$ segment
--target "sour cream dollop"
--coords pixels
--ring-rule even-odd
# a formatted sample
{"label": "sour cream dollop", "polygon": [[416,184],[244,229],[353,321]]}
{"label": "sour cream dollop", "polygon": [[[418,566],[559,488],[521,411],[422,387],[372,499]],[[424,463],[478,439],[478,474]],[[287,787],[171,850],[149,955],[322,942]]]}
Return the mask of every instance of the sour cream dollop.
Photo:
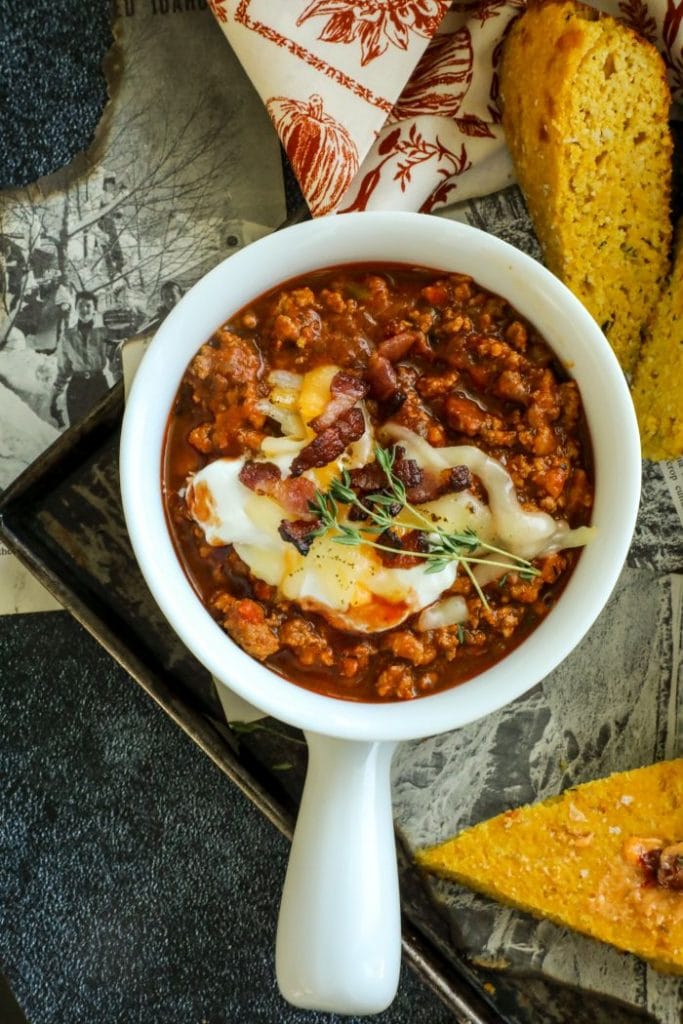
{"label": "sour cream dollop", "polygon": [[[413,614],[431,607],[454,583],[458,569],[454,561],[435,573],[426,573],[423,564],[408,568],[385,567],[378,552],[365,544],[353,547],[338,544],[330,532],[314,539],[305,557],[279,534],[282,519],[296,519],[273,497],[253,492],[239,480],[245,462],[244,458],[219,458],[188,479],[185,497],[190,512],[211,546],[231,545],[255,577],[276,588],[280,596],[324,615],[332,624],[362,632],[375,632],[396,626]],[[322,491],[345,469],[360,467],[371,461],[374,444],[398,443],[424,469],[440,470],[466,464],[487,488],[488,504],[466,491],[451,493],[419,506],[420,514],[448,533],[472,530],[483,540],[526,559],[587,541],[590,529],[573,530],[545,513],[524,511],[518,500],[513,482],[503,465],[471,445],[436,449],[410,430],[393,424],[385,425],[377,439],[366,414],[366,433],[332,464],[305,473]],[[288,437],[263,439],[262,460],[276,464],[284,478],[293,459],[313,434],[307,424],[329,401],[329,386],[337,367],[323,367],[301,377],[276,381],[268,402],[287,413],[281,419],[293,431]],[[474,570],[482,585],[502,574],[505,570],[484,564]],[[398,519],[399,524],[423,528],[406,509]],[[463,620],[460,605],[457,620]],[[425,629],[430,619],[423,616]]]}

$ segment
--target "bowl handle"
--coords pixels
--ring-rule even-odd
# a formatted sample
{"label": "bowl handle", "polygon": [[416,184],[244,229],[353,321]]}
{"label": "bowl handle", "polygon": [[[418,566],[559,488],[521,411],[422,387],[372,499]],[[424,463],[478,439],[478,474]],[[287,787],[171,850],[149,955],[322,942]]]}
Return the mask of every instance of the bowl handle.
{"label": "bowl handle", "polygon": [[307,776],[290,855],[279,916],[276,945],[276,974],[282,996],[297,1007],[347,1014],[372,1014],[386,1009],[396,993],[400,971],[401,939],[399,894],[391,802],[390,769],[395,743],[342,740],[307,732],[309,755]]}

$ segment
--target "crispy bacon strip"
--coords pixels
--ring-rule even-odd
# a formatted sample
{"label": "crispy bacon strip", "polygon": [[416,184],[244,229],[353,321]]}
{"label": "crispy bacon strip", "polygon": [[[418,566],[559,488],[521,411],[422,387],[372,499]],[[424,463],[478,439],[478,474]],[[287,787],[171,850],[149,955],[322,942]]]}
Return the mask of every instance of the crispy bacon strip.
{"label": "crispy bacon strip", "polygon": [[420,564],[424,564],[422,559],[410,552],[425,552],[428,547],[427,541],[423,533],[419,531],[410,531],[400,536],[390,529],[381,534],[381,543],[396,550],[396,554],[392,554],[382,551],[380,556],[384,565],[394,568],[410,568]]}
{"label": "crispy bacon strip", "polygon": [[419,466],[415,460],[409,458],[405,458],[403,451],[399,447],[393,468],[394,473],[406,488],[407,492],[416,487],[421,483],[424,477],[424,472]]}
{"label": "crispy bacon strip", "polygon": [[[410,503],[416,505],[430,501],[444,494],[468,489],[472,484],[472,476],[467,466],[457,466],[437,473],[421,469],[414,459],[406,459],[404,449],[398,446],[393,471],[406,487],[406,495]],[[382,490],[386,487],[386,476],[377,461],[349,471],[350,485],[359,497]]]}
{"label": "crispy bacon strip", "polygon": [[407,497],[412,504],[417,505],[434,500],[448,493],[458,492],[468,489],[472,484],[472,478],[469,468],[465,466],[456,466],[437,473],[430,471],[424,471],[421,482],[407,489]]}
{"label": "crispy bacon strip", "polygon": [[280,524],[278,531],[281,538],[288,543],[292,543],[299,553],[306,557],[309,551],[314,538],[313,533],[320,521],[316,519],[302,519],[294,521],[288,520],[283,520]]}
{"label": "crispy bacon strip", "polygon": [[365,430],[365,420],[362,412],[359,408],[353,407],[337,418],[334,424],[321,432],[304,448],[300,451],[291,464],[291,475],[296,478],[308,469],[325,466],[339,457],[344,451],[348,445],[360,438]]}
{"label": "crispy bacon strip", "polygon": [[375,461],[358,468],[354,468],[349,471],[350,485],[358,496],[375,491],[380,491],[387,483],[386,477],[379,463]]}
{"label": "crispy bacon strip", "polygon": [[331,381],[330,388],[332,399],[323,412],[318,416],[311,420],[309,424],[314,431],[319,434],[334,424],[338,417],[342,415],[359,401],[364,398],[368,391],[368,384],[358,376],[344,371],[339,371]]}
{"label": "crispy bacon strip", "polygon": [[464,465],[460,465],[444,471],[448,478],[448,491],[459,492],[470,488],[473,482],[470,468]]}
{"label": "crispy bacon strip", "polygon": [[425,349],[431,355],[431,351],[426,338],[424,332],[416,329],[409,329],[400,331],[381,342],[378,348],[378,354],[393,363],[402,358],[415,345],[419,345],[422,355]]}
{"label": "crispy bacon strip", "polygon": [[313,519],[314,517],[309,508],[309,503],[315,499],[315,483],[307,478],[297,478],[291,476],[282,482],[278,500],[282,507],[288,512],[299,515],[303,518]]}
{"label": "crispy bacon strip", "polygon": [[[384,472],[379,463],[375,461],[364,466],[350,470],[351,487],[360,495],[374,491],[381,491],[388,483]],[[393,469],[394,474],[399,478],[406,488],[416,487],[421,481],[423,476],[423,472],[415,460],[405,458],[405,450],[397,445]]]}
{"label": "crispy bacon strip", "polygon": [[239,479],[242,484],[257,494],[262,495],[274,496],[278,485],[281,481],[281,471],[275,464],[268,462],[247,461],[240,470]]}
{"label": "crispy bacon strip", "polygon": [[288,512],[310,518],[309,502],[315,498],[315,486],[312,480],[289,477],[282,481],[280,469],[271,462],[245,462],[238,476],[243,485],[260,495],[272,497]]}
{"label": "crispy bacon strip", "polygon": [[378,401],[383,403],[391,400],[397,407],[401,404],[401,400],[405,400],[405,394],[401,388],[396,370],[387,357],[376,352],[369,358],[367,373],[371,395]]}

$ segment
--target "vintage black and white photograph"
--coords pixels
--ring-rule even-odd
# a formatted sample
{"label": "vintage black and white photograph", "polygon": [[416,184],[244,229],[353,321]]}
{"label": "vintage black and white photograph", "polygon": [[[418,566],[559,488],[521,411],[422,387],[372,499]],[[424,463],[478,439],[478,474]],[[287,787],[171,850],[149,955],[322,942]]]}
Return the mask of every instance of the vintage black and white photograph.
{"label": "vintage black and white photograph", "polygon": [[[276,227],[286,215],[278,140],[249,82],[230,72],[236,63],[205,5],[176,17],[158,17],[149,4],[130,4],[116,23],[116,39],[109,72],[110,99],[95,141],[85,159],[30,187],[0,194],[0,415],[5,442],[0,459],[0,488],[8,485],[63,429],[79,421],[121,375],[120,342],[140,333],[153,333],[188,288],[213,264]],[[201,63],[205,70],[200,76],[189,72]],[[241,171],[245,160],[251,165],[248,177]],[[180,85],[176,75],[185,68]]]}

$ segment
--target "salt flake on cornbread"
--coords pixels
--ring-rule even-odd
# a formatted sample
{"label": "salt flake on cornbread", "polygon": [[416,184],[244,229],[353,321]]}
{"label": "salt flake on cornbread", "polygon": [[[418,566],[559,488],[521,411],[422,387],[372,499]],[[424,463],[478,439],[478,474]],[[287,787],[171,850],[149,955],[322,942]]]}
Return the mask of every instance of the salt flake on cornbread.
{"label": "salt flake on cornbread", "polygon": [[422,868],[458,882],[495,899],[636,954],[666,972],[683,973],[683,758],[612,775],[577,787],[541,803],[512,810],[477,825],[443,843],[417,853],[417,862]]}

